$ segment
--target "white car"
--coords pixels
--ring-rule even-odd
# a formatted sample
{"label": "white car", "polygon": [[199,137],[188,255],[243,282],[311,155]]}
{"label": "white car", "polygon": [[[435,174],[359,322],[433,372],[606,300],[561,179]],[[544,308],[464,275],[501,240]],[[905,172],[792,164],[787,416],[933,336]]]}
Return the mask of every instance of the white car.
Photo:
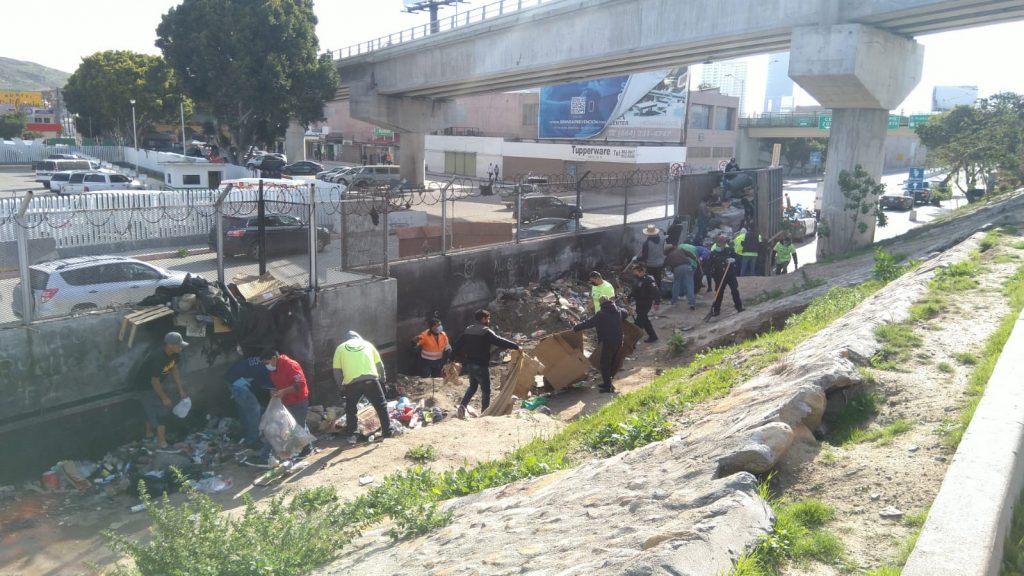
{"label": "white car", "polygon": [[[84,256],[45,262],[30,266],[30,280],[33,297],[33,318],[43,318],[61,316],[123,304],[136,303],[153,294],[160,286],[175,287],[182,285],[187,272],[168,270],[132,258],[113,256]],[[22,313],[21,282],[14,287],[12,306],[15,315],[20,317]]]}
{"label": "white car", "polygon": [[106,171],[91,171],[93,172],[76,173],[72,174],[68,182],[61,187],[60,194],[76,194],[100,191],[142,189],[143,187],[141,183],[119,173]]}
{"label": "white car", "polygon": [[67,170],[63,171],[55,172],[50,176],[49,185],[50,192],[61,193],[62,187],[68,183],[70,178],[75,171],[73,170]]}

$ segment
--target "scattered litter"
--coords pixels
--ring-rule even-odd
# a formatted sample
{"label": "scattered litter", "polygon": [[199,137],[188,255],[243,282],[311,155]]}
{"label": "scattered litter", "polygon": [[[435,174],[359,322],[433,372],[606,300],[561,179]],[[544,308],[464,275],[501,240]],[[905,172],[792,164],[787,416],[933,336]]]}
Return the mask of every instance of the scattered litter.
{"label": "scattered litter", "polygon": [[208,494],[218,493],[228,489],[233,485],[232,479],[224,479],[219,476],[211,476],[192,483],[192,488],[200,492]]}
{"label": "scattered litter", "polygon": [[363,476],[359,478],[358,482],[360,486],[365,486],[370,484],[374,482],[375,478],[372,476]]}

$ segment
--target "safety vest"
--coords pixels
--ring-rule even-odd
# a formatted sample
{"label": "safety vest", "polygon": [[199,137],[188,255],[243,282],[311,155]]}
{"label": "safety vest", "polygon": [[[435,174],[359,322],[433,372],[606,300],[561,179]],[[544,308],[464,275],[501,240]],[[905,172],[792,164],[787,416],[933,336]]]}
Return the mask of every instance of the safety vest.
{"label": "safety vest", "polygon": [[370,343],[362,339],[354,338],[340,344],[336,349],[333,361],[333,368],[342,370],[343,384],[348,384],[358,379],[365,379],[368,375],[375,378],[379,377],[376,365],[382,362],[377,349]]}
{"label": "safety vest", "polygon": [[418,342],[421,352],[421,357],[426,360],[430,361],[441,360],[445,350],[449,348],[449,340],[447,334],[443,331],[436,335],[428,329],[420,334],[418,338]]}

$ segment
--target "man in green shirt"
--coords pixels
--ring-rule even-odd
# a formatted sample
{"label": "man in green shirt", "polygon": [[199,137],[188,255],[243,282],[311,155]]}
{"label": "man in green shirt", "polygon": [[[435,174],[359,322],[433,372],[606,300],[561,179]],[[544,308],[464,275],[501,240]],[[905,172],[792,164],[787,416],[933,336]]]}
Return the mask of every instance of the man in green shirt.
{"label": "man in green shirt", "polygon": [[377,349],[354,331],[348,331],[345,335],[343,341],[336,349],[333,360],[333,374],[335,382],[345,397],[346,425],[349,444],[357,444],[358,404],[360,397],[365,395],[367,399],[374,408],[380,421],[383,439],[391,437],[390,421],[381,382],[386,378],[383,364]]}
{"label": "man in green shirt", "polygon": [[589,281],[592,286],[591,293],[593,305],[593,309],[595,313],[600,310],[600,301],[601,297],[606,297],[609,301],[613,301],[615,297],[615,289],[609,282],[605,281],[600,273],[596,271],[592,271],[589,275]]}
{"label": "man in green shirt", "polygon": [[775,274],[777,275],[786,273],[790,260],[794,262],[794,272],[798,266],[798,261],[796,252],[796,248],[792,243],[792,239],[786,236],[774,246],[774,250],[776,257]]}

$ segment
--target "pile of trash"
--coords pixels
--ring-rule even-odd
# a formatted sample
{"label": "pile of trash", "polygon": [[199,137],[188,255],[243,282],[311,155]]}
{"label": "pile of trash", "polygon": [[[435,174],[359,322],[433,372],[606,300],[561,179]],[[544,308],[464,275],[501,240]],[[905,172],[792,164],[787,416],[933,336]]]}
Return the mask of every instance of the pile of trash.
{"label": "pile of trash", "polygon": [[[406,429],[413,429],[437,423],[448,417],[448,410],[437,407],[427,407],[424,400],[413,402],[403,395],[396,400],[389,401],[387,405],[388,413],[393,433],[400,434]],[[306,421],[308,429],[317,434],[345,433],[347,419],[344,413],[344,407],[327,406],[310,406]],[[380,430],[381,424],[374,409],[365,398],[361,398],[358,404],[357,418],[358,422],[357,431],[364,436],[369,436]]]}
{"label": "pile of trash", "polygon": [[[111,497],[121,494],[138,495],[139,480],[144,480],[147,492],[152,496],[179,491],[183,480],[199,491],[210,493],[222,491],[231,486],[232,480],[219,477],[213,470],[226,462],[236,461],[246,452],[233,438],[240,437],[240,423],[231,417],[220,418],[210,417],[204,429],[190,434],[182,441],[161,450],[139,441],[124,445],[108,453],[101,460],[66,460],[58,462],[42,474],[39,484],[26,484],[26,488],[37,492],[56,493],[104,494]],[[181,472],[183,479],[173,473],[172,467]]]}
{"label": "pile of trash", "polygon": [[[540,339],[547,335],[570,329],[576,324],[586,319],[590,315],[591,300],[589,284],[577,284],[565,279],[560,279],[547,285],[534,284],[524,287],[517,287],[497,290],[497,298],[486,307],[492,313],[492,324],[503,333],[511,333],[512,339],[518,342]],[[614,278],[605,277],[614,283]]]}

